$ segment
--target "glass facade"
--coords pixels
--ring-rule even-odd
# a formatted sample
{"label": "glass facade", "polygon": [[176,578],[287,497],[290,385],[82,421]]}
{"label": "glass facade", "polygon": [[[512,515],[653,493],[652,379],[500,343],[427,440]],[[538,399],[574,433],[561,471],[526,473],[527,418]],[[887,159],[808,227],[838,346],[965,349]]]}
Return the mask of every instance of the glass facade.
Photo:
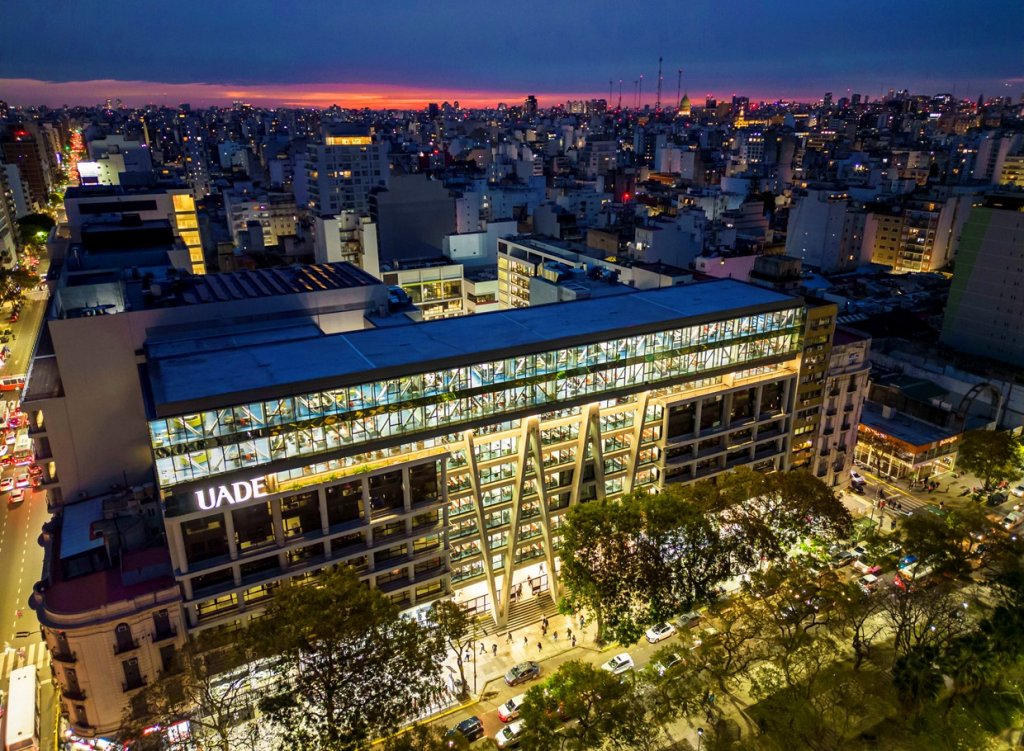
{"label": "glass facade", "polygon": [[719,369],[755,369],[760,361],[799,353],[804,316],[801,307],[552,350],[299,395],[150,421],[150,434],[160,484],[163,488],[294,457],[312,456],[377,440],[425,432],[452,429],[481,418],[500,419],[519,410],[548,407],[577,398],[607,394],[641,385],[653,386]]}

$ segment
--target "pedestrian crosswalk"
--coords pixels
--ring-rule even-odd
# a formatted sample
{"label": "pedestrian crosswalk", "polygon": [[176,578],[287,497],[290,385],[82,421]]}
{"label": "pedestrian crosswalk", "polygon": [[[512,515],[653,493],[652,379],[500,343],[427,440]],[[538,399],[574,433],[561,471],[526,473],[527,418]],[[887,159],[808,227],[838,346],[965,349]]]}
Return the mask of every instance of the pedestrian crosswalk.
{"label": "pedestrian crosswalk", "polygon": [[35,665],[39,673],[40,681],[44,682],[50,680],[49,655],[45,645],[41,640],[30,644],[19,643],[16,647],[5,644],[3,650],[0,654],[0,689],[6,690],[9,675],[14,669],[28,665]]}

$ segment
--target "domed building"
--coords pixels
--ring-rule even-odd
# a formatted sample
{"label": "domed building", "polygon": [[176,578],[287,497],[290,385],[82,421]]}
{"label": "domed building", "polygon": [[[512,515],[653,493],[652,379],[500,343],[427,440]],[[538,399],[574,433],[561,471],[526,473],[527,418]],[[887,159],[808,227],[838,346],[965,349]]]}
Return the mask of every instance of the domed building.
{"label": "domed building", "polygon": [[680,101],[678,113],[681,116],[689,116],[691,113],[691,103],[688,95],[684,93],[683,97]]}

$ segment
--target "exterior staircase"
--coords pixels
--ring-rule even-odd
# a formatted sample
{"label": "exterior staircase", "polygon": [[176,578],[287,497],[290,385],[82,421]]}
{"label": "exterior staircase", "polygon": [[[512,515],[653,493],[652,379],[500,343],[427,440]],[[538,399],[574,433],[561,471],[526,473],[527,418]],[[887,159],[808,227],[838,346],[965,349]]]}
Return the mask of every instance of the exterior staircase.
{"label": "exterior staircase", "polygon": [[557,605],[553,600],[549,592],[542,592],[536,596],[510,605],[510,611],[504,631],[513,631],[538,622],[545,616],[552,616],[558,613]]}

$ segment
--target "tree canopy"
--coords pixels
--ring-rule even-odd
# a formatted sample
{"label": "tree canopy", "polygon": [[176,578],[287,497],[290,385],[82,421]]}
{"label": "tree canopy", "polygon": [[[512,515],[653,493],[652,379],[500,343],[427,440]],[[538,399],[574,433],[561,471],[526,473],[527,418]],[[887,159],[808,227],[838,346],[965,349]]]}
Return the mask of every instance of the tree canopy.
{"label": "tree canopy", "polygon": [[251,625],[249,637],[260,654],[281,659],[281,679],[275,691],[261,699],[261,709],[270,721],[287,735],[291,748],[342,751],[360,748],[367,739],[386,736],[439,700],[445,690],[442,669],[446,646],[437,631],[400,616],[395,605],[376,590],[368,588],[348,567],[339,567],[324,573],[314,583],[285,585],[276,594],[264,616]]}
{"label": "tree canopy", "polygon": [[958,447],[957,467],[973,474],[983,481],[986,490],[991,490],[996,483],[1013,481],[1024,472],[1024,449],[1016,436],[1004,431],[975,430],[965,434]]}

